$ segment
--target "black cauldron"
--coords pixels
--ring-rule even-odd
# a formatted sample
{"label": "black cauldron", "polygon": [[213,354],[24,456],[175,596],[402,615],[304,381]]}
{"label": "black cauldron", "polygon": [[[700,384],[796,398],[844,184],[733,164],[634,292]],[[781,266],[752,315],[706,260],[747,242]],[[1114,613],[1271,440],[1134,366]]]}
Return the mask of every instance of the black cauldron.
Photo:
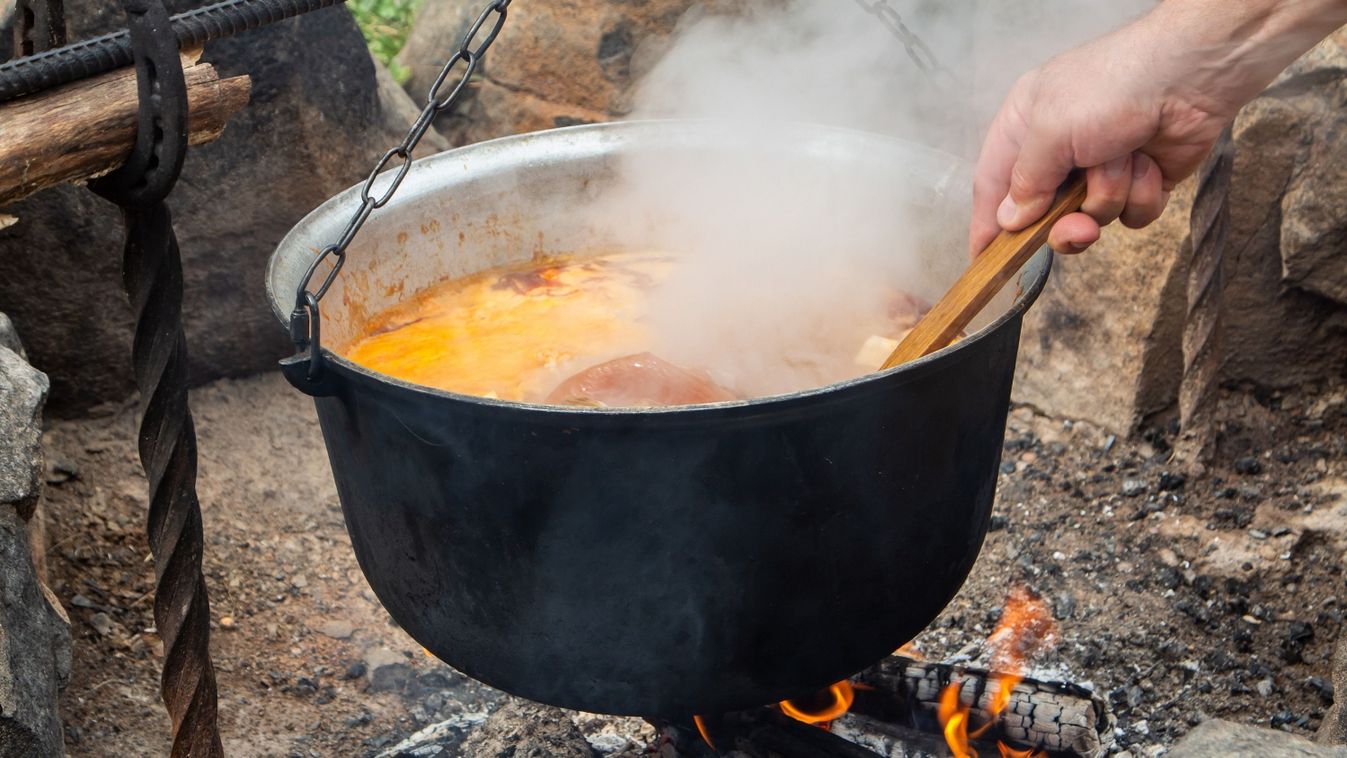
{"label": "black cauldron", "polygon": [[[597,410],[543,407],[475,398],[410,385],[359,367],[329,351],[321,390],[300,379],[316,403],[349,533],[361,567],[393,618],[432,653],[466,674],[510,693],[562,707],[615,714],[670,717],[731,711],[803,695],[862,670],[909,640],[930,623],[960,588],[980,551],[992,507],[1022,316],[1047,279],[1051,255],[1044,250],[1021,273],[1017,297],[1007,296],[966,341],[898,369],[819,389],[746,402],[656,410]],[[613,183],[618,163],[643,151],[686,152],[689,162],[757,149],[782,165],[841,174],[871,198],[894,182],[939,230],[909,288],[937,297],[963,267],[966,172],[949,156],[891,139],[831,128],[781,127],[786,139],[734,138],[734,129],[679,122],[646,122],[562,129],[475,145],[417,162],[395,200],[370,220],[324,308],[325,344],[342,344],[363,317],[430,283],[547,250],[579,250],[604,234],[568,209]],[[296,227],[273,256],[267,284],[278,317],[287,322],[297,282],[318,249],[335,239],[359,197],[353,189],[323,205]]]}

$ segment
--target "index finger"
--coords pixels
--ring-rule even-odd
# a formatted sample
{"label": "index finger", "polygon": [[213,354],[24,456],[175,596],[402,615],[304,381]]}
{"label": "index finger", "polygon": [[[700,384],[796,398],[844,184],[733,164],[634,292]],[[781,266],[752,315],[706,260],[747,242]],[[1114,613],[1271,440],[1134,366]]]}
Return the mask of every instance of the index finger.
{"label": "index finger", "polygon": [[997,218],[997,209],[1009,192],[1011,183],[1011,173],[1020,152],[1020,142],[1011,135],[1008,113],[1004,109],[997,116],[990,127],[977,163],[973,185],[973,211],[969,235],[970,257],[977,257],[1002,230]]}

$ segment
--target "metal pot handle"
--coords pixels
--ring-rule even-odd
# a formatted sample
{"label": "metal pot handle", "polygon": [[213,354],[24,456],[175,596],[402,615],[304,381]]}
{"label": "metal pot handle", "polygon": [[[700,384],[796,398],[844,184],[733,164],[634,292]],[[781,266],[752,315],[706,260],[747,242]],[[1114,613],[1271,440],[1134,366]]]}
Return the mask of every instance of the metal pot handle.
{"label": "metal pot handle", "polygon": [[[511,0],[491,0],[464,36],[457,51],[445,65],[430,90],[425,106],[401,144],[387,151],[376,164],[361,189],[361,202],[337,242],[326,247],[316,256],[299,283],[289,325],[291,339],[296,347],[296,355],[282,362],[282,369],[292,384],[305,393],[317,396],[333,393],[332,383],[324,381],[324,360],[320,336],[321,314],[318,305],[331,287],[345,262],[347,249],[371,214],[388,203],[408,174],[413,161],[412,154],[438,114],[451,109],[457,104],[484,56],[503,28]],[[330,258],[331,266],[316,291],[309,288],[319,269]],[[399,165],[388,183],[376,192],[380,177],[396,160]],[[450,91],[441,95],[452,74],[461,62],[463,68]]]}

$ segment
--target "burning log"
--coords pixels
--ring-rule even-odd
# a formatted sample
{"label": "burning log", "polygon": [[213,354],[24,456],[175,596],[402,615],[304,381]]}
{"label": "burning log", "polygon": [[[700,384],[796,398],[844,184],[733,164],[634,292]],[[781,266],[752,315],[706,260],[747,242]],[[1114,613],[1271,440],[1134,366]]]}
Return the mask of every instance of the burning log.
{"label": "burning log", "polygon": [[1047,751],[1051,755],[1097,758],[1106,754],[1112,742],[1115,720],[1102,697],[1076,685],[1022,679],[1011,691],[1008,705],[998,719],[993,719],[991,705],[996,692],[997,675],[987,671],[893,656],[857,677],[857,697],[852,711],[879,721],[919,729],[938,728],[937,714],[942,694],[951,683],[959,682],[958,695],[960,704],[970,709],[969,718],[973,725],[995,724],[982,739],[999,740]]}
{"label": "burning log", "polygon": [[[138,94],[135,69],[126,68],[0,106],[0,206],[54,185],[96,177],[120,166],[132,150],[137,131]],[[221,79],[212,65],[198,62],[201,50],[183,52],[183,63],[189,103],[189,145],[199,145],[218,138],[231,117],[249,103],[250,79],[244,76]]]}
{"label": "burning log", "polygon": [[958,702],[966,709],[974,737],[969,744],[974,754],[1042,756],[1049,758],[1102,758],[1112,745],[1115,720],[1102,698],[1076,685],[1021,679],[1011,689],[1006,707],[998,718],[993,718],[993,702],[1004,675],[982,670],[893,656],[855,678],[855,698],[849,713],[821,727],[800,722],[775,707],[699,719],[695,724],[660,725],[680,757],[693,758],[732,755],[754,758],[941,758],[950,755],[938,715],[943,695],[957,682]]}

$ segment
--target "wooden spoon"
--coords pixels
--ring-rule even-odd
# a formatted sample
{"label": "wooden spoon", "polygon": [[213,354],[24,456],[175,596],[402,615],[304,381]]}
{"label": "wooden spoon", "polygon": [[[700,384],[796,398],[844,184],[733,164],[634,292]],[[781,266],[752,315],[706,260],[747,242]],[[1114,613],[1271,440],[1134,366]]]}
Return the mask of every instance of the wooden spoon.
{"label": "wooden spoon", "polygon": [[917,324],[893,352],[881,370],[886,370],[929,354],[943,348],[968,327],[969,323],[1046,242],[1052,226],[1064,217],[1080,210],[1086,197],[1086,179],[1083,171],[1064,185],[1047,214],[1026,229],[1018,232],[1001,232],[989,246],[972,263],[941,299]]}

